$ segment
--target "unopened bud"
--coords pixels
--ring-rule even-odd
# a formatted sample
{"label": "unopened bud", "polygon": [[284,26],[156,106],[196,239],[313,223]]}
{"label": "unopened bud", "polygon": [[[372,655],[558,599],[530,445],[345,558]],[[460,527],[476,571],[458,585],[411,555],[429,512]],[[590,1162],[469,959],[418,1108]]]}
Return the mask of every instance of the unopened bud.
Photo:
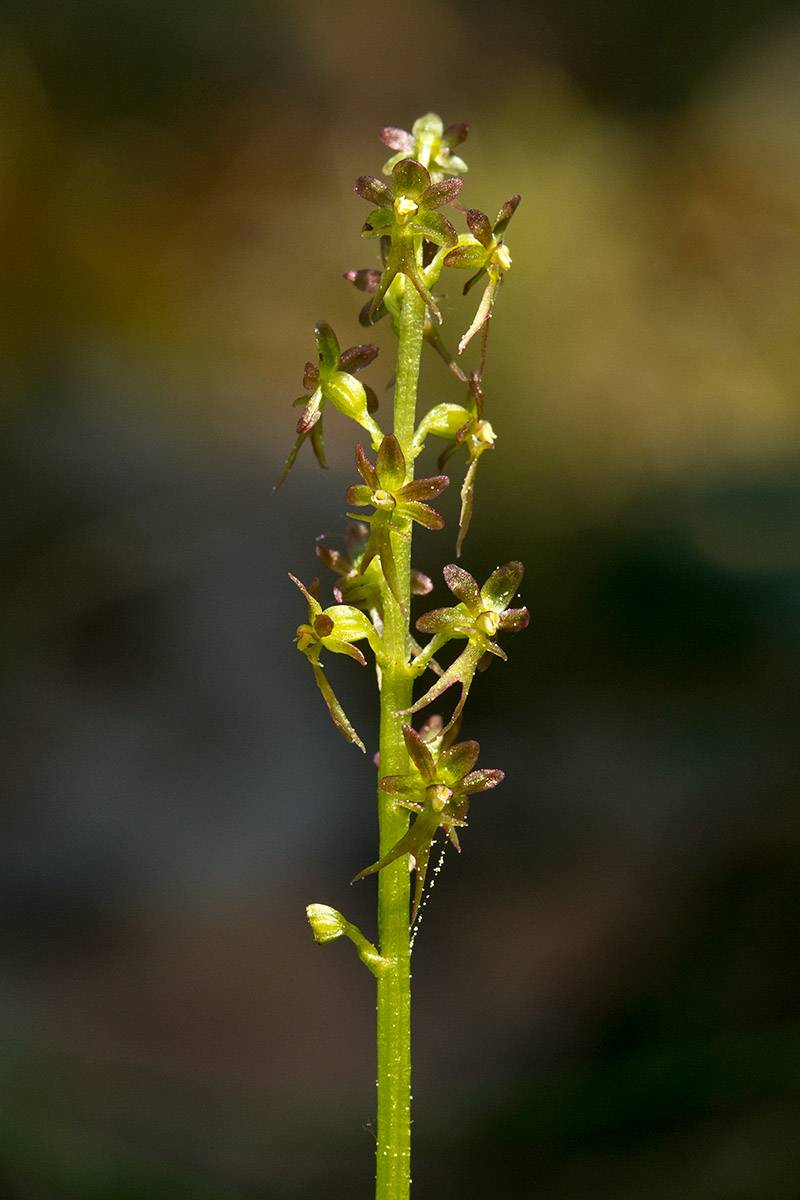
{"label": "unopened bud", "polygon": [[315,940],[321,945],[345,935],[347,923],[341,914],[330,906],[318,903],[312,903],[307,906],[306,912]]}

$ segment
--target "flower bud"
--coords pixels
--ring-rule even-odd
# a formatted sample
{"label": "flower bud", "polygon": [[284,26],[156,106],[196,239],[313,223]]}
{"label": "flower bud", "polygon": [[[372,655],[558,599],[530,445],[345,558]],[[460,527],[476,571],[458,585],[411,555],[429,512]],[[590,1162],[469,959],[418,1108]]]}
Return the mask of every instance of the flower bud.
{"label": "flower bud", "polygon": [[342,915],[336,910],[329,906],[319,903],[312,903],[307,906],[306,912],[315,940],[321,945],[343,936],[346,931],[347,923]]}

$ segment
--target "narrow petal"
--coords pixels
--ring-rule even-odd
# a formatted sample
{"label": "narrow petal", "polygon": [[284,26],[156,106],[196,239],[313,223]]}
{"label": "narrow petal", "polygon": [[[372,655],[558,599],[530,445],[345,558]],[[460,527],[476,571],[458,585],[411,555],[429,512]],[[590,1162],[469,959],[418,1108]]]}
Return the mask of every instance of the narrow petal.
{"label": "narrow petal", "polygon": [[473,236],[487,249],[492,248],[493,242],[492,227],[488,217],[481,210],[475,209],[469,209],[466,214],[466,222]]}
{"label": "narrow petal", "polygon": [[467,123],[459,123],[447,127],[444,131],[441,137],[441,143],[449,149],[461,144],[468,136],[469,127]]}
{"label": "narrow petal", "polygon": [[440,754],[436,766],[438,775],[451,787],[455,787],[473,768],[479,756],[480,748],[478,741],[465,741],[452,746],[447,750]]}
{"label": "narrow petal", "polygon": [[437,814],[424,811],[414,821],[410,829],[381,860],[360,872],[354,878],[353,882],[384,868],[404,855],[410,855],[416,872],[416,881],[411,920],[412,925],[416,917],[422,897],[426,872],[430,854],[430,849],[439,827],[439,818]]}
{"label": "narrow petal", "polygon": [[406,806],[413,804],[421,806],[425,797],[424,784],[417,778],[408,774],[383,777],[379,782],[378,786],[383,792],[396,798]]}
{"label": "narrow petal", "polygon": [[445,524],[444,518],[428,505],[415,501],[403,501],[402,506],[402,514],[430,530],[437,530],[443,528]]}
{"label": "narrow petal", "polygon": [[315,616],[321,613],[321,606],[316,598],[313,583],[308,590],[303,583],[289,571],[288,573],[290,578],[303,594],[306,599],[308,607],[308,618],[310,622],[313,622]]}
{"label": "narrow petal", "polygon": [[305,438],[306,434],[300,434],[284,465],[282,472],[277,482],[272,489],[275,493],[281,486],[285,480],[295,460],[300,447]]}
{"label": "narrow petal", "polygon": [[320,466],[327,469],[327,464],[324,447],[323,436],[322,422],[318,421],[313,427],[310,432],[309,436],[314,454]]}
{"label": "narrow petal", "polygon": [[365,344],[351,347],[341,353],[341,368],[350,373],[355,373],[370,364],[378,356],[379,348],[373,344]]}
{"label": "narrow petal", "polygon": [[377,476],[381,487],[394,494],[404,483],[406,475],[406,465],[404,456],[398,440],[393,434],[386,434],[377,452],[376,467]]}
{"label": "narrow petal", "polygon": [[380,278],[379,284],[372,300],[365,310],[368,314],[370,324],[380,319],[382,303],[388,289],[400,271],[402,264],[398,261],[394,261],[391,266],[387,266]]}
{"label": "narrow petal", "polygon": [[329,636],[324,639],[324,643],[325,649],[335,653],[344,654],[352,658],[360,663],[360,665],[366,665],[366,658],[359,648],[340,638]]}
{"label": "narrow petal", "polygon": [[450,203],[458,195],[462,188],[464,182],[457,177],[432,184],[423,194],[420,199],[420,205],[426,209],[435,209],[446,203]]}
{"label": "narrow petal", "polygon": [[464,792],[470,794],[491,789],[497,786],[504,778],[504,771],[496,769],[479,769],[463,778],[459,786],[459,793]]}
{"label": "narrow petal", "polygon": [[433,782],[436,777],[436,770],[431,752],[417,732],[409,725],[403,725],[403,735],[409,755],[426,784]]}
{"label": "narrow petal", "polygon": [[456,608],[439,608],[422,615],[416,622],[417,631],[435,634],[447,634],[451,637],[466,637],[472,626],[467,617]]}
{"label": "narrow petal", "polygon": [[513,561],[496,568],[482,588],[480,594],[484,604],[499,613],[506,609],[509,602],[516,593],[518,589],[524,574],[524,565],[518,561]]}
{"label": "narrow petal", "polygon": [[456,564],[448,564],[443,571],[444,579],[449,589],[465,606],[473,615],[477,615],[482,606],[481,599],[481,593],[475,580],[468,572]]}
{"label": "narrow petal", "polygon": [[394,224],[395,220],[394,215],[391,209],[382,209],[380,208],[373,211],[365,221],[361,231],[361,236],[372,238],[385,235]]}
{"label": "narrow petal", "polygon": [[378,283],[382,272],[373,268],[367,269],[353,270],[343,273],[343,278],[348,281],[354,284],[358,289],[367,293],[374,293],[377,289]]}
{"label": "narrow petal", "polygon": [[387,127],[382,128],[380,136],[382,141],[390,148],[396,151],[404,151],[409,155],[413,152],[415,145],[415,139],[409,132],[395,127]]}
{"label": "narrow petal", "polygon": [[441,322],[441,313],[432,295],[428,289],[414,261],[410,261],[401,268],[403,272],[415,288],[425,303],[429,311],[435,318],[437,322]]}
{"label": "narrow petal", "polygon": [[528,626],[530,617],[528,609],[524,607],[519,609],[510,609],[505,611],[502,615],[499,622],[499,629],[505,632],[515,632],[523,630]]}
{"label": "narrow petal", "polygon": [[515,211],[521,199],[519,194],[506,201],[499,212],[492,230],[495,238],[501,237]]}
{"label": "narrow petal", "polygon": [[322,390],[319,386],[308,400],[302,414],[298,420],[296,426],[296,432],[304,435],[310,432],[312,428],[320,419],[324,402]]}
{"label": "narrow petal", "polygon": [[356,460],[357,470],[373,493],[380,487],[380,481],[376,469],[366,456],[362,445],[359,442],[356,447]]}
{"label": "narrow petal", "polygon": [[456,246],[445,255],[444,266],[457,269],[476,270],[483,267],[487,259],[487,252],[480,244],[464,243]]}
{"label": "narrow petal", "polygon": [[404,501],[432,499],[440,495],[450,484],[449,476],[441,475],[412,481],[398,489],[396,494],[398,499]]}
{"label": "narrow petal", "polygon": [[477,666],[477,659],[481,651],[469,643],[455,661],[421,698],[407,710],[402,710],[398,715],[410,715],[431,703],[453,685],[461,684],[462,693],[451,720],[445,728],[450,728],[459,717],[467,697],[468,691]]}
{"label": "narrow petal", "polygon": [[390,208],[392,203],[392,195],[388,186],[377,178],[368,176],[360,176],[353,187],[356,193],[369,202],[382,208]]}
{"label": "narrow petal", "polygon": [[485,267],[481,267],[465,284],[462,290],[462,295],[466,296],[470,291],[487,273]]}
{"label": "narrow petal", "polygon": [[404,609],[398,575],[391,545],[390,528],[388,523],[376,530],[378,547],[377,552],[386,582],[401,611]]}
{"label": "narrow petal", "polygon": [[433,584],[430,578],[416,569],[412,568],[411,573],[411,594],[419,596],[429,594],[433,588]]}
{"label": "narrow petal", "polygon": [[372,504],[373,489],[366,485],[353,485],[346,490],[345,497],[346,503],[350,505],[361,506],[367,506]]}
{"label": "narrow petal", "polygon": [[457,240],[457,234],[451,222],[439,213],[425,210],[420,210],[409,223],[411,228],[439,246],[456,246]]}

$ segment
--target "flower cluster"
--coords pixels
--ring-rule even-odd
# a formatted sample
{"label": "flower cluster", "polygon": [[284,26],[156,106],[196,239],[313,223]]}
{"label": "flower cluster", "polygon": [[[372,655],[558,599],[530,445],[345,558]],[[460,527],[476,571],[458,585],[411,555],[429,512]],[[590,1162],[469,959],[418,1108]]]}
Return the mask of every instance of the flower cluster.
{"label": "flower cluster", "polygon": [[467,638],[467,646],[451,665],[416,703],[399,715],[413,714],[425,707],[455,684],[461,684],[461,694],[447,728],[453,726],[460,717],[476,670],[485,668],[494,656],[506,660],[507,656],[494,639],[499,632],[516,632],[527,627],[529,620],[528,608],[508,608],[509,602],[518,590],[524,571],[521,562],[510,562],[496,569],[480,590],[473,576],[454,563],[444,568],[444,581],[459,602],[455,607],[435,609],[420,617],[416,625],[417,629],[433,635],[425,649],[414,661],[415,668],[420,672],[440,648],[453,638]]}
{"label": "flower cluster", "polygon": [[413,157],[429,170],[432,180],[437,181],[448,175],[459,175],[467,172],[468,168],[465,162],[452,151],[467,138],[468,127],[465,123],[449,126],[446,130],[441,119],[436,113],[430,113],[415,121],[411,132],[392,127],[385,127],[381,132],[381,138],[385,144],[397,152],[384,164],[383,173],[389,175],[397,163],[408,157]]}
{"label": "flower cluster", "polygon": [[379,781],[380,790],[394,798],[395,804],[418,814],[408,831],[382,859],[358,873],[353,882],[382,869],[405,854],[410,855],[410,866],[417,872],[411,920],[412,925],[416,919],[423,891],[431,847],[439,829],[443,829],[456,849],[461,850],[455,827],[466,826],[470,795],[496,787],[504,777],[504,772],[494,769],[473,770],[481,749],[475,740],[452,744],[458,730],[440,731],[432,737],[433,747],[424,736],[425,730],[418,733],[409,725],[404,725],[403,734],[412,768],[410,773],[385,777]]}
{"label": "flower cluster", "polygon": [[375,513],[364,518],[372,528],[361,562],[363,571],[377,555],[388,586],[399,606],[403,607],[391,541],[392,533],[406,535],[406,525],[413,521],[429,529],[441,529],[444,525],[444,519],[424,501],[438,496],[449,484],[449,478],[443,475],[426,479],[408,481],[405,457],[395,435],[387,435],[379,447],[375,466],[368,460],[360,443],[356,446],[356,464],[364,484],[351,486],[344,495],[347,503],[360,507],[373,506]]}
{"label": "flower cluster", "polygon": [[371,302],[370,311],[372,318],[390,286],[401,273],[412,283],[435,318],[441,321],[441,314],[430,292],[418,259],[419,238],[423,238],[437,246],[457,247],[457,234],[449,220],[435,210],[456,198],[462,187],[462,180],[454,178],[433,183],[428,170],[414,158],[403,158],[393,166],[390,185],[370,176],[360,176],[355,185],[355,192],[377,207],[363,225],[362,236],[370,238],[389,237],[390,243],[387,260]]}
{"label": "flower cluster", "polygon": [[370,432],[377,443],[381,440],[382,432],[370,414],[379,406],[375,392],[355,378],[355,373],[370,364],[379,353],[376,345],[358,345],[341,352],[338,341],[330,325],[320,320],[314,328],[319,360],[317,365],[307,362],[304,374],[304,387],[311,397],[301,396],[294,402],[295,406],[303,404],[304,408],[296,428],[299,437],[286,462],[275,489],[281,485],[292,466],[302,442],[309,437],[316,457],[321,466],[327,466],[323,441],[322,418],[325,403],[328,399],[334,406]]}
{"label": "flower cluster", "polygon": [[490,319],[498,288],[505,272],[509,270],[512,264],[511,256],[503,240],[503,234],[520,201],[518,194],[506,202],[500,210],[494,223],[480,210],[472,209],[467,211],[466,218],[472,237],[466,236],[459,238],[458,245],[447,253],[444,259],[444,266],[477,271],[463,287],[465,296],[485,273],[488,277],[488,283],[473,322],[458,344],[460,354],[472,338]]}
{"label": "flower cluster", "polygon": [[305,654],[311,664],[317,684],[325,700],[335,724],[346,738],[358,746],[364,753],[365,747],[342,708],[325,676],[320,656],[323,649],[351,657],[362,665],[367,665],[363,653],[354,643],[366,638],[376,656],[380,654],[380,637],[368,617],[360,610],[352,606],[341,604],[323,610],[318,600],[319,579],[314,579],[308,589],[290,572],[290,577],[306,598],[308,609],[308,620],[297,628],[296,638],[298,649]]}

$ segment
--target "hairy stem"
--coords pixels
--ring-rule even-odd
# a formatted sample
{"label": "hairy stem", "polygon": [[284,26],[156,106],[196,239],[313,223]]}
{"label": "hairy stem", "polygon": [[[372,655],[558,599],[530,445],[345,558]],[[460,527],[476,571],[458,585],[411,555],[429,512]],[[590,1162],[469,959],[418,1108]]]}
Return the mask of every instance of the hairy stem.
{"label": "hairy stem", "polygon": [[[378,1102],[376,1200],[407,1200],[410,1192],[410,974],[409,873],[406,855],[378,871],[378,922],[381,953],[393,966],[378,979],[377,1012]],[[382,674],[379,777],[406,773],[411,769],[401,729],[405,719],[394,715],[412,705],[413,675],[409,668],[410,648],[409,616],[410,599],[411,525],[409,521],[403,536],[392,535],[402,607],[384,587],[384,642],[387,662]],[[399,341],[395,399],[394,432],[406,456],[410,478],[413,474],[413,461],[408,452],[414,431],[416,399],[425,305],[413,287],[406,284],[398,330]],[[381,857],[406,833],[409,812],[394,805],[390,797],[378,791]]]}

